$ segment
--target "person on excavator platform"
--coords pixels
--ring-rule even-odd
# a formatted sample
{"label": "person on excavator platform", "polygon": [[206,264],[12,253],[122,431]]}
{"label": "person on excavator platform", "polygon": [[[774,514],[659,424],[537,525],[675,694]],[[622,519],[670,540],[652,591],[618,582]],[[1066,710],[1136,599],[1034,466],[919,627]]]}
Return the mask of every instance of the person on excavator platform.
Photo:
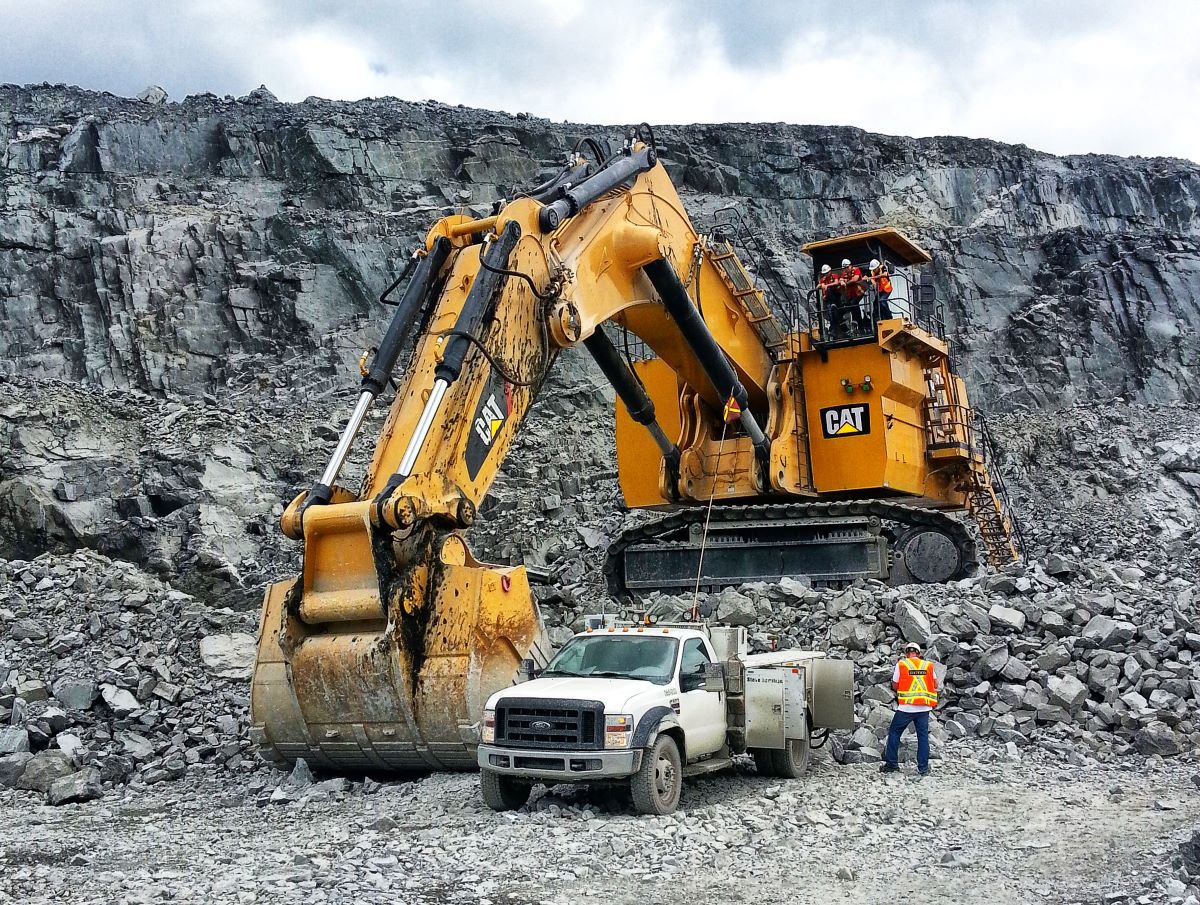
{"label": "person on excavator platform", "polygon": [[864,332],[869,318],[862,310],[862,301],[866,293],[866,283],[860,268],[851,264],[850,259],[843,259],[839,278],[842,286],[843,304],[844,309],[843,318],[847,334]]}
{"label": "person on excavator platform", "polygon": [[887,265],[873,258],[869,263],[869,277],[874,293],[874,299],[875,315],[877,320],[885,320],[894,318],[889,302],[893,287]]}
{"label": "person on excavator platform", "polygon": [[838,274],[834,272],[829,264],[824,264],[821,268],[817,286],[821,296],[822,328],[828,323],[828,330],[831,339],[837,339],[839,330],[837,318],[840,313],[842,297],[841,287]]}

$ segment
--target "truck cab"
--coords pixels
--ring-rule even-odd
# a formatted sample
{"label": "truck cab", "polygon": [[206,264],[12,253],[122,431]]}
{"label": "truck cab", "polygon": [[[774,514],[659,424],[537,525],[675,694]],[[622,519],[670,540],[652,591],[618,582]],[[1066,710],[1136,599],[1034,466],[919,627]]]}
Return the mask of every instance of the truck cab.
{"label": "truck cab", "polygon": [[[811,665],[823,655],[796,651],[769,655],[780,663],[760,664],[749,670],[744,628],[602,624],[575,635],[534,679],[494,694],[486,704],[477,754],[485,802],[498,811],[522,806],[533,783],[628,782],[636,810],[642,813],[667,814],[677,806],[683,778],[730,766],[733,754],[750,750],[762,770],[783,776],[798,776],[807,764],[810,723],[806,687],[814,685]],[[757,725],[747,719],[747,692],[766,701]],[[757,738],[778,751],[754,747]],[[795,664],[785,669],[772,668],[789,660]]]}

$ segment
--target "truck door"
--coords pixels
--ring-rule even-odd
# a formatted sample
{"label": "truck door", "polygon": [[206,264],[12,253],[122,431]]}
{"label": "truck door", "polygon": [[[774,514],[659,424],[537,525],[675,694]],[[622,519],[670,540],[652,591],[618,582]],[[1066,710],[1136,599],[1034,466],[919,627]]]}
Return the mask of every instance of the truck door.
{"label": "truck door", "polygon": [[712,661],[702,639],[693,638],[686,641],[681,656],[679,680],[680,688],[680,722],[687,738],[687,753],[690,760],[702,755],[716,752],[724,745],[726,736],[726,709],[724,695],[703,690],[705,667]]}

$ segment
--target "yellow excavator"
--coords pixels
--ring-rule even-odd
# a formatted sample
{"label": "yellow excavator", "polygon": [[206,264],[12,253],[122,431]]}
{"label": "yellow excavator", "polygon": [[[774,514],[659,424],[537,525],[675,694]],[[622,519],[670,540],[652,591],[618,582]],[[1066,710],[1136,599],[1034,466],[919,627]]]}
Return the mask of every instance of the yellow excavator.
{"label": "yellow excavator", "polygon": [[[361,393],[321,480],[293,500],[281,518],[284,535],[303,543],[302,574],[266,590],[252,690],[252,734],[266,757],[348,772],[471,769],[485,699],[551,653],[525,568],[479,563],[465,536],[559,350],[583,344],[615,389],[618,478],[628,506],[665,513],[628,531],[611,546],[606,574],[613,594],[636,597],[651,590],[709,589],[793,574],[833,584],[868,578],[894,582],[947,580],[970,573],[977,561],[975,538],[953,510],[970,511],[989,559],[997,565],[1020,556],[1020,536],[988,457],[990,443],[954,370],[934,287],[920,273],[931,257],[895,229],[879,229],[805,245],[819,287],[773,308],[751,273],[757,242],[734,211],[724,211],[707,235],[698,234],[657,154],[652,130],[642,125],[615,150],[604,140],[584,139],[558,175],[480,219],[457,214],[439,220],[382,300],[401,294],[381,345],[363,360]],[[336,483],[370,409],[399,372],[403,376],[358,492]]]}

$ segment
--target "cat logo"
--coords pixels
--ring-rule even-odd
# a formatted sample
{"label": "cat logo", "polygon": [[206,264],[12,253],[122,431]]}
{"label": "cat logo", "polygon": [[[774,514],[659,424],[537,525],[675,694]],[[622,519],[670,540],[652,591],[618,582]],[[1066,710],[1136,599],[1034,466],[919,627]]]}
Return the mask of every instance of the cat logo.
{"label": "cat logo", "polygon": [[466,445],[465,458],[469,477],[474,480],[501,430],[506,423],[513,407],[513,387],[493,372],[490,377],[477,406]]}
{"label": "cat logo", "polygon": [[870,410],[867,404],[828,407],[820,410],[822,433],[825,438],[835,438],[868,434],[870,430]]}
{"label": "cat logo", "polygon": [[506,385],[505,402],[503,410],[494,392],[486,396],[481,410],[474,423],[475,430],[480,440],[489,447],[506,420],[511,399],[511,395]]}

